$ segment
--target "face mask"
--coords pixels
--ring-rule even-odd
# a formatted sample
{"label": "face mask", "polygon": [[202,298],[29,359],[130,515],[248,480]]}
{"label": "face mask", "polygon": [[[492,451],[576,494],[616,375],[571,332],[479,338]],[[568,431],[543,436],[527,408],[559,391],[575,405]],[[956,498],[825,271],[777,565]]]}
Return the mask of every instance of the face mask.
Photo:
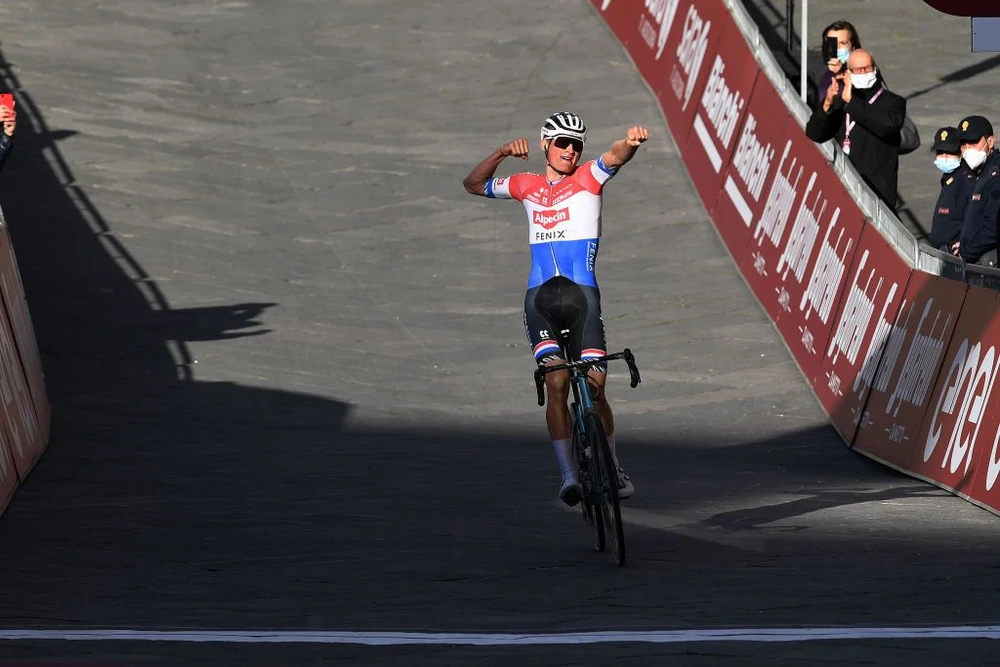
{"label": "face mask", "polygon": [[868,73],[860,74],[852,74],[851,79],[852,88],[863,89],[869,89],[875,84],[877,77],[877,70]]}
{"label": "face mask", "polygon": [[837,53],[837,57],[842,64],[846,63],[849,56],[850,51],[845,48],[841,49],[838,49]]}
{"label": "face mask", "polygon": [[951,173],[960,166],[961,158],[948,157],[944,156],[938,156],[934,163],[937,168],[944,173]]}
{"label": "face mask", "polygon": [[962,154],[962,156],[971,169],[975,169],[982,165],[987,157],[987,152],[973,148],[965,150]]}

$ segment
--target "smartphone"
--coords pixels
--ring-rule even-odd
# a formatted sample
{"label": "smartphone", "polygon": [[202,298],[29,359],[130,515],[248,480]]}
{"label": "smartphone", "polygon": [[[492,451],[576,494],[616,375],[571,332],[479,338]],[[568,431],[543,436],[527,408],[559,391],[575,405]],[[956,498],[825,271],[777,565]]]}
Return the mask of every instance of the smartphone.
{"label": "smartphone", "polygon": [[823,59],[827,62],[837,57],[838,45],[837,37],[828,36],[824,38],[822,49]]}
{"label": "smartphone", "polygon": [[13,94],[9,93],[0,93],[0,106],[4,106],[9,108],[13,110],[15,106],[15,100]]}

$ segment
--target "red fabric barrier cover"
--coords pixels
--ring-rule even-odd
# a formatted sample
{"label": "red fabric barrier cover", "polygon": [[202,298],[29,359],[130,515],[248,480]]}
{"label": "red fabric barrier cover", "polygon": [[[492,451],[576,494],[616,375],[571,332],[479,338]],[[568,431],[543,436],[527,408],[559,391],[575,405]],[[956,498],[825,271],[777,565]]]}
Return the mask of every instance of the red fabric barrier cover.
{"label": "red fabric barrier cover", "polygon": [[878,459],[907,470],[910,462],[910,454],[917,446],[918,431],[931,402],[931,394],[946,350],[952,338],[968,288],[962,283],[914,270],[911,275],[873,384],[867,404],[855,436],[854,447]]}
{"label": "red fabric barrier cover", "polygon": [[48,443],[51,418],[51,408],[46,391],[42,366],[32,323],[13,247],[8,231],[5,226],[0,232],[0,289],[9,320],[13,325],[13,331],[19,354],[27,380],[40,432],[40,442],[43,449]]}
{"label": "red fabric barrier cover", "polygon": [[13,333],[5,308],[0,308],[0,414],[3,420],[3,426],[10,437],[10,446],[19,476],[22,481],[41,455],[45,445],[32,404],[30,393],[17,351]]}
{"label": "red fabric barrier cover", "polygon": [[2,514],[9,501],[16,489],[18,484],[18,479],[17,472],[9,447],[9,437],[4,429],[0,428],[0,514]]}
{"label": "red fabric barrier cover", "polygon": [[757,64],[738,27],[730,21],[726,9],[713,3],[701,3],[697,6],[703,20],[721,33],[716,52],[706,53],[703,68],[708,74],[697,83],[693,95],[698,101],[686,140],[678,134],[676,138],[687,169],[707,210],[712,213],[719,197],[725,171],[730,163],[745,117],[748,102],[759,74]]}
{"label": "red fabric barrier cover", "polygon": [[852,441],[887,341],[912,270],[875,228],[866,224],[862,231],[844,289],[845,293],[837,312],[831,336],[819,372],[813,381],[814,392],[831,419],[832,423],[848,444]]}
{"label": "red fabric barrier cover", "polygon": [[806,377],[815,378],[833,326],[832,321],[863,224],[863,216],[817,148],[796,123],[788,123],[775,176],[770,183],[763,214],[754,227],[752,240],[740,269],[757,298],[771,317]]}
{"label": "red fabric barrier cover", "polygon": [[1000,296],[996,291],[974,286],[969,288],[935,385],[909,465],[910,470],[965,495],[974,496],[972,480],[992,443],[1000,423],[995,405],[997,396],[996,382],[1000,364]]}
{"label": "red fabric barrier cover", "polygon": [[1000,364],[1000,293],[910,269],[874,227],[865,225],[863,215],[817,147],[805,135],[757,63],[722,0],[592,0],[658,98],[693,181],[723,241],[760,303],[765,308],[840,434],[860,452],[943,485],[994,510],[1000,509],[1000,390],[994,391]]}
{"label": "red fabric barrier cover", "polygon": [[753,88],[731,161],[725,170],[722,186],[713,213],[716,228],[734,260],[739,265],[743,261],[753,225],[759,224],[764,211],[773,178],[782,156],[776,153],[777,148],[784,147],[790,116],[784,102],[766,76],[759,74]]}
{"label": "red fabric barrier cover", "polygon": [[690,128],[698,101],[695,91],[704,89],[711,63],[706,63],[707,55],[716,53],[723,26],[732,22],[722,0],[662,0],[643,2],[636,0],[593,0],[594,5],[622,43],[658,99],[679,147],[683,144]]}

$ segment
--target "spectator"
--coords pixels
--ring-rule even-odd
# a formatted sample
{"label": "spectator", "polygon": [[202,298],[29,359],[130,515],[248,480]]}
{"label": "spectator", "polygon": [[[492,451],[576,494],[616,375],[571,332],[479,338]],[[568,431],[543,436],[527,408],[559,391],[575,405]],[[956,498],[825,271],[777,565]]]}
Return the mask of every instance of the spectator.
{"label": "spectator", "polygon": [[818,144],[835,138],[862,178],[882,201],[895,213],[896,207],[898,176],[898,155],[901,129],[905,120],[906,100],[884,88],[881,76],[871,54],[863,49],[856,49],[848,56],[848,70],[834,76],[826,91],[823,103],[814,110],[806,125],[806,135]]}
{"label": "spectator", "polygon": [[3,166],[13,147],[14,142],[13,138],[16,124],[16,113],[13,105],[9,106],[0,104],[0,124],[2,124],[2,130],[0,130],[0,170],[2,170]]}
{"label": "spectator", "polygon": [[961,159],[961,145],[958,128],[944,126],[936,131],[932,150],[936,155],[934,164],[943,174],[941,178],[941,190],[935,206],[929,239],[930,244],[940,250],[957,256],[959,247],[966,206],[975,182],[975,175]]}
{"label": "spectator", "polygon": [[[852,51],[861,48],[861,41],[856,29],[852,24],[846,21],[835,21],[824,29],[821,43],[825,42],[826,38],[835,38],[837,42],[836,54],[824,52],[824,57],[826,61],[826,67],[823,71],[818,86],[817,107],[822,106],[824,98],[824,93],[830,86],[835,76],[843,73],[849,56]],[[843,87],[841,83],[838,87]]]}
{"label": "spectator", "polygon": [[960,255],[966,262],[989,266],[997,266],[997,226],[1000,209],[1000,157],[995,150],[995,140],[991,123],[985,117],[975,115],[964,118],[959,124],[962,158],[976,177],[966,208],[960,242]]}

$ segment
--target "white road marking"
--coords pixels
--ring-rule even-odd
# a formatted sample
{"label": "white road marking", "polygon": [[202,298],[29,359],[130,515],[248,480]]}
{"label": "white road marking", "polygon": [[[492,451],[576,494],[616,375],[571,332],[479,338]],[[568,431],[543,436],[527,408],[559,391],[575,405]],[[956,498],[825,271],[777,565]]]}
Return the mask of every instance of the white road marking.
{"label": "white road marking", "polygon": [[525,634],[491,633],[315,631],[261,630],[157,630],[123,629],[66,630],[0,629],[0,641],[83,641],[215,643],[258,644],[343,644],[377,646],[423,645],[503,646],[593,644],[602,643],[664,643],[731,642],[787,642],[906,639],[1000,639],[1000,625],[977,626],[935,626],[760,628],[699,629],[663,631],[608,631]]}

